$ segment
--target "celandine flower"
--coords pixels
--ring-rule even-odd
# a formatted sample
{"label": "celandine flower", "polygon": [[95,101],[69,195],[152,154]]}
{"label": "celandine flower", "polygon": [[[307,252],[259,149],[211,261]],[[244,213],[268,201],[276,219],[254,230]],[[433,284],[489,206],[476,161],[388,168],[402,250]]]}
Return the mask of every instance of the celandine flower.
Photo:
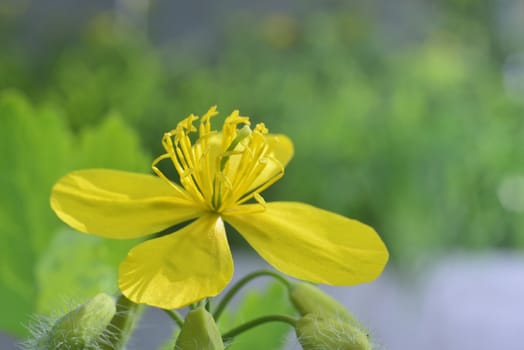
{"label": "celandine flower", "polygon": [[[359,222],[306,204],[294,202],[265,202],[260,193],[282,177],[285,166],[293,155],[293,145],[286,136],[269,134],[263,123],[250,128],[249,118],[240,116],[237,110],[226,118],[221,132],[211,130],[210,119],[218,113],[213,106],[200,120],[198,138],[193,144],[189,135],[197,131],[194,122],[199,118],[191,115],[179,123],[175,129],[165,134],[162,140],[166,153],[154,160],[152,167],[157,176],[104,169],[81,170],[70,173],[58,181],[51,193],[51,206],[61,220],[80,231],[108,238],[127,239],[145,236],[184,222],[193,221],[176,232],[140,243],[129,252],[119,269],[119,286],[123,294],[132,301],[168,309],[181,307],[221,292],[232,278],[233,262],[224,227],[223,220],[232,225],[262,257],[277,269],[298,279],[334,285],[349,285],[371,281],[381,273],[388,259],[388,252],[380,238],[372,228]],[[180,177],[180,184],[170,181],[157,167],[157,163],[165,159],[171,160]]]}

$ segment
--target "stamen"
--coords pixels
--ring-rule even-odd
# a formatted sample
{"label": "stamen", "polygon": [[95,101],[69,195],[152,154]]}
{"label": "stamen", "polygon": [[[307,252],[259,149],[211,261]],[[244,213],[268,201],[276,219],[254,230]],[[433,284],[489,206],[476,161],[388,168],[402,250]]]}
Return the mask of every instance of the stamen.
{"label": "stamen", "polygon": [[229,209],[224,210],[224,214],[229,214],[227,215],[234,214],[232,215],[247,214],[261,213],[266,210],[265,207],[258,203],[257,204],[245,206],[239,206]]}
{"label": "stamen", "polygon": [[152,165],[152,169],[155,174],[164,180],[180,194],[187,199],[190,199],[190,197],[186,191],[185,191],[179,186],[173,182],[169,179],[165,175],[156,165],[162,160],[170,158],[170,155],[166,153],[158,157],[153,161]]}
{"label": "stamen", "polygon": [[222,146],[223,150],[227,149],[237,134],[237,125],[242,124],[249,126],[250,122],[248,117],[239,116],[239,112],[240,111],[236,110],[231,113],[231,115],[226,118],[222,130]]}
{"label": "stamen", "polygon": [[220,172],[224,169],[226,164],[229,159],[229,155],[227,154],[231,154],[239,143],[246,138],[251,135],[252,132],[248,125],[244,125],[244,127],[240,129],[237,133],[237,135],[233,140],[226,150],[225,154],[223,155],[228,155],[223,157],[222,158],[220,164]]}
{"label": "stamen", "polygon": [[266,203],[264,199],[258,192],[254,192],[254,198],[258,203],[264,207],[264,210],[266,207]]}
{"label": "stamen", "polygon": [[211,126],[210,119],[215,116],[218,115],[217,106],[215,106],[217,105],[213,106],[202,116],[199,129],[199,137],[201,138],[207,135],[211,132]]}
{"label": "stamen", "polygon": [[237,172],[234,185],[239,197],[249,191],[253,184],[266,167],[266,163],[262,161],[264,153],[267,153],[269,147],[264,143],[260,144],[257,140],[252,139],[247,148],[246,149],[247,152],[241,160],[241,171]]}
{"label": "stamen", "polygon": [[238,205],[242,204],[254,197],[256,197],[256,194],[262,192],[272,185],[284,176],[284,168],[281,163],[277,160],[273,158],[268,158],[271,160],[277,165],[280,167],[280,171],[278,172],[268,180],[264,183],[260,185],[255,189],[253,191],[246,194],[237,200],[236,203]]}
{"label": "stamen", "polygon": [[[257,211],[265,209],[265,199],[259,194],[283,176],[284,168],[273,155],[273,145],[267,142],[272,139],[266,137],[268,130],[263,123],[258,124],[251,130],[249,117],[240,116],[239,112],[235,111],[226,118],[219,136],[216,131],[211,130],[210,119],[219,113],[214,105],[202,116],[198,129],[199,136],[193,145],[189,136],[193,132],[198,132],[192,122],[200,118],[192,114],[180,122],[174,130],[164,134],[162,144],[167,153],[155,159],[152,167],[154,172],[169,183],[187,198],[200,202],[211,210],[219,212],[224,211],[230,212],[230,208],[235,208],[249,200],[253,199],[257,204]],[[172,183],[156,166],[159,161],[170,158],[179,175],[181,187]],[[221,141],[221,145],[216,144]]]}

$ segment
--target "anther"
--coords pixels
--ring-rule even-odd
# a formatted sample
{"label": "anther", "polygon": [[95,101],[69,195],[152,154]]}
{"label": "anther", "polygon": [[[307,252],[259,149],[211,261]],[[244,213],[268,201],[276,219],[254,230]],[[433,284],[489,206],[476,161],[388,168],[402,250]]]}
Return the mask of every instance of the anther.
{"label": "anther", "polygon": [[[226,151],[226,153],[228,152],[232,152],[240,142],[251,135],[252,131],[248,125],[244,125],[240,130],[239,129],[236,136],[233,140],[228,147]],[[221,159],[220,166],[220,170],[222,171],[225,167],[226,164],[229,159],[229,155]]]}

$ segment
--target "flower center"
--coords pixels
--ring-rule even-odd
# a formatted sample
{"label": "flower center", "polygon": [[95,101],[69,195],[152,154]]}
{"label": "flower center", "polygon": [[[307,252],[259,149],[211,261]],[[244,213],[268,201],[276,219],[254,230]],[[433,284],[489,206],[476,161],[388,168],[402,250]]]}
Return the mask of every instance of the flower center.
{"label": "flower center", "polygon": [[268,132],[264,124],[257,124],[252,131],[249,118],[240,116],[237,110],[226,118],[221,132],[211,130],[210,119],[217,114],[216,107],[212,107],[200,120],[198,139],[192,144],[190,137],[190,133],[196,133],[197,129],[193,124],[199,117],[191,115],[179,123],[176,129],[164,134],[162,141],[166,153],[153,161],[153,170],[161,177],[167,180],[165,176],[156,166],[161,160],[169,158],[172,162],[179,175],[182,188],[168,180],[172,186],[187,198],[199,203],[209,210],[220,212],[232,209],[252,199],[264,207],[265,203],[260,193],[270,186],[283,176],[284,168],[274,155],[274,140],[266,136]]}

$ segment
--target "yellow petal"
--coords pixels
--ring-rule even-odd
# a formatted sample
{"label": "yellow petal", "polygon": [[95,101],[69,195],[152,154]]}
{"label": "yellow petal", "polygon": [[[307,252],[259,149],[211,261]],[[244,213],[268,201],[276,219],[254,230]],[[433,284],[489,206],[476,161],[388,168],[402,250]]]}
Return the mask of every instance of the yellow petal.
{"label": "yellow petal", "polygon": [[294,153],[293,143],[287,136],[280,134],[270,134],[266,136],[269,143],[274,145],[273,152],[274,157],[284,166],[290,161]]}
{"label": "yellow petal", "polygon": [[281,202],[268,203],[265,211],[257,213],[249,213],[251,205],[242,206],[238,214],[223,215],[224,219],[240,232],[243,236],[261,256],[277,269],[296,278],[313,282],[334,285],[351,285],[371,281],[380,275],[388,259],[388,251],[381,239],[372,228],[357,221],[303,203]]}
{"label": "yellow petal", "polygon": [[169,227],[196,217],[201,211],[194,203],[184,197],[182,192],[178,191],[164,180],[150,175],[103,169],[92,169],[72,172],[59,180],[52,189],[51,198],[51,206],[60,219],[77,230],[109,238],[124,239],[133,238],[158,232]]}
{"label": "yellow petal", "polygon": [[123,294],[132,301],[166,309],[179,308],[207,297],[214,296],[221,292],[231,279],[233,272],[233,263],[222,220],[217,215],[209,214],[198,219],[194,222],[175,233],[141,243],[130,251],[127,257],[120,266],[119,273],[119,285]]}

